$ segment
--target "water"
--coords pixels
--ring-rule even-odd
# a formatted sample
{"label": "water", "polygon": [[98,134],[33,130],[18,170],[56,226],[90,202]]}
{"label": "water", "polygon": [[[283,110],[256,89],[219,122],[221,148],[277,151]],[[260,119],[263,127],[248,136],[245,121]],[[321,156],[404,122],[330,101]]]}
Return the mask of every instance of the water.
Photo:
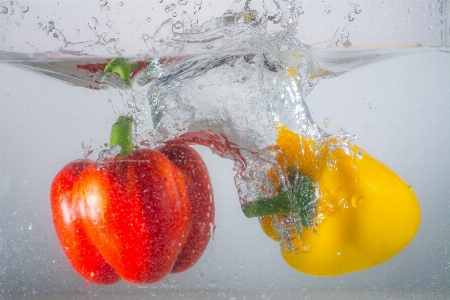
{"label": "water", "polygon": [[[4,128],[10,128],[11,122],[26,130],[31,128],[34,136],[28,141],[20,128],[2,132],[2,145],[12,139],[26,154],[18,156],[22,159],[34,157],[46,149],[58,158],[39,158],[39,170],[51,163],[53,171],[46,175],[45,180],[32,180],[24,177],[38,178],[38,168],[29,169],[24,163],[15,174],[9,164],[2,178],[2,198],[6,218],[2,218],[9,246],[3,242],[2,247],[8,250],[8,260],[15,261],[19,268],[12,266],[4,256],[2,263],[16,275],[14,282],[8,280],[2,292],[6,295],[17,294],[22,284],[23,294],[31,295],[54,290],[74,290],[74,281],[79,285],[75,290],[82,295],[103,295],[116,289],[138,294],[135,289],[123,283],[111,289],[86,285],[72,274],[55,240],[47,212],[25,213],[20,205],[12,204],[15,199],[36,198],[30,194],[20,195],[19,190],[30,183],[42,198],[46,198],[46,185],[58,168],[70,160],[84,155],[95,159],[104,149],[109,126],[117,115],[132,112],[136,120],[135,141],[142,146],[153,147],[183,134],[185,139],[207,146],[215,153],[230,160],[218,163],[212,171],[221,184],[215,191],[217,204],[217,235],[202,260],[188,275],[169,280],[160,285],[165,289],[191,288],[220,289],[262,288],[269,286],[267,280],[275,280],[277,288],[296,289],[298,280],[307,291],[310,286],[339,289],[343,286],[357,288],[365,280],[378,288],[376,295],[386,296],[382,278],[387,273],[394,279],[397,273],[389,273],[390,268],[401,270],[408,260],[404,258],[359,275],[350,275],[335,279],[308,278],[288,268],[281,259],[276,246],[261,235],[256,220],[244,219],[238,205],[261,197],[261,185],[270,185],[265,179],[265,173],[274,163],[275,127],[280,124],[320,141],[332,134],[345,137],[358,136],[356,142],[366,148],[412,181],[420,198],[431,199],[420,189],[421,179],[413,177],[426,174],[425,159],[417,159],[412,169],[404,166],[409,148],[417,148],[424,158],[428,154],[416,139],[427,140],[430,136],[439,149],[448,149],[448,135],[444,131],[441,141],[433,136],[438,126],[428,132],[426,125],[392,135],[402,122],[388,127],[387,102],[374,96],[388,89],[373,83],[368,89],[379,88],[369,97],[354,84],[362,79],[353,77],[347,83],[354,91],[349,95],[336,88],[320,88],[340,76],[367,75],[367,80],[374,77],[364,73],[362,66],[407,54],[428,59],[449,50],[443,47],[365,48],[351,47],[352,41],[348,24],[354,24],[365,7],[358,4],[345,14],[347,25],[334,30],[324,43],[306,43],[292,37],[294,29],[307,9],[297,5],[283,7],[281,14],[269,13],[261,20],[261,7],[245,7],[246,3],[237,1],[213,22],[199,22],[201,9],[206,10],[209,5],[197,1],[191,14],[173,14],[175,8],[183,5],[181,0],[176,7],[165,1],[160,5],[174,18],[181,18],[183,33],[177,33],[177,21],[173,20],[157,23],[156,17],[146,22],[158,24],[153,34],[142,34],[146,54],[129,55],[120,40],[108,38],[98,28],[115,20],[111,17],[103,24],[101,18],[86,18],[91,36],[86,42],[72,42],[63,26],[51,21],[42,24],[43,33],[48,33],[47,41],[56,42],[57,51],[32,53],[2,52],[2,58],[11,64],[59,79],[73,85],[87,87],[94,90],[75,88],[54,83],[47,88],[76,94],[75,103],[57,104],[58,100],[50,102],[61,114],[55,119],[54,114],[45,123],[29,124],[49,114],[39,101],[29,108],[19,101],[16,108],[10,103],[2,104],[11,115],[4,115]],[[424,220],[435,220],[432,226],[427,226],[418,237],[419,243],[429,241],[433,246],[422,248],[416,244],[407,254],[415,260],[435,250],[444,261],[448,238],[439,226],[445,226],[445,212],[432,217],[446,202],[442,200],[428,209],[425,203]],[[104,66],[111,57],[126,57],[129,62],[145,61],[152,67],[135,76],[129,86],[120,76],[110,73],[103,76],[101,68],[89,71],[82,67],[88,65]],[[419,259],[418,264],[429,270],[435,268],[438,275],[431,271],[414,282],[414,272],[421,273],[418,266],[408,271],[402,286],[417,285],[421,288],[448,287],[444,271],[433,261]],[[428,106],[415,96],[413,106],[383,93],[385,98],[404,105],[395,106],[391,111],[414,110],[416,119],[429,118],[417,111],[415,105],[432,108],[440,117],[448,111],[446,104]],[[24,283],[34,277],[24,273],[25,265],[14,258],[15,254],[46,274],[55,273],[68,280],[45,283],[41,280],[29,285]],[[372,110],[373,123],[362,122],[364,129],[349,125],[349,120],[367,115]],[[29,248],[49,249],[44,240],[52,240],[50,254],[40,253],[36,259],[30,258]],[[415,141],[411,146],[390,146],[389,137],[394,137],[404,142]],[[434,186],[448,176],[439,169],[442,178],[431,174],[429,184]],[[385,148],[375,147],[370,139],[379,136]],[[412,62],[404,59],[397,66],[407,69]],[[330,14],[338,10],[339,6],[327,7],[323,13]],[[334,102],[347,96],[352,106]],[[28,228],[30,237],[15,237],[16,231],[23,233]],[[317,98],[327,99],[327,106],[316,106]],[[400,79],[387,76],[392,80],[382,79],[384,84],[392,84]],[[27,113],[29,127],[20,125],[26,118],[18,112]],[[2,164],[10,150],[2,146]],[[42,130],[53,138],[37,138]],[[259,254],[252,258],[253,253],[255,244],[259,244]],[[188,133],[206,131],[208,135],[193,136]],[[412,126],[409,115],[403,114],[404,122]],[[26,75],[20,72],[16,82],[22,82]],[[99,116],[99,109],[109,111],[103,118]],[[20,142],[15,138],[20,131],[25,139]],[[260,268],[270,275],[259,278]],[[108,3],[102,0],[101,9],[108,10]],[[30,75],[33,85],[41,81]],[[75,125],[78,134],[68,134]],[[222,169],[228,169],[226,184]],[[48,97],[53,93],[33,92]],[[222,257],[230,258],[225,264],[220,263]],[[449,84],[444,76],[439,84]],[[359,97],[356,107],[351,97]],[[430,238],[438,234],[440,243]],[[202,154],[208,159],[209,152],[203,150]],[[321,91],[333,91],[319,97]],[[125,18],[132,25],[136,19]],[[30,236],[39,229],[38,237]],[[428,52],[430,56],[420,56],[422,52]],[[441,169],[449,165],[445,159]],[[23,9],[22,15],[33,12]],[[344,147],[350,139],[343,138]],[[438,8],[426,6],[432,12]],[[47,203],[40,198],[36,203]],[[78,99],[85,96],[90,101]]]}

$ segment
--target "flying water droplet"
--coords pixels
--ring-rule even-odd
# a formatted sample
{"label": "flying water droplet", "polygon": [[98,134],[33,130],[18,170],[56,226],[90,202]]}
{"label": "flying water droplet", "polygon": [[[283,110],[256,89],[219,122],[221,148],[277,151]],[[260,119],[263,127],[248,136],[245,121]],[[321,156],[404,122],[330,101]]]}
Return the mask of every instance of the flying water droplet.
{"label": "flying water droplet", "polygon": [[29,11],[29,7],[27,6],[20,6],[20,9],[21,13],[25,13]]}
{"label": "flying water droplet", "polygon": [[124,5],[124,2],[120,2],[119,5],[122,6]]}
{"label": "flying water droplet", "polygon": [[145,20],[148,22],[151,22],[152,18],[151,20],[151,17],[149,17]]}
{"label": "flying water droplet", "polygon": [[355,13],[353,12],[349,12],[348,15],[348,19],[351,23],[355,18]]}
{"label": "flying water droplet", "polygon": [[0,43],[4,43],[6,40],[7,39],[3,36],[1,36],[0,39]]}
{"label": "flying water droplet", "polygon": [[9,13],[8,12],[8,8],[3,6],[0,6],[0,13],[5,14]]}
{"label": "flying water droplet", "polygon": [[324,124],[325,128],[328,128],[329,126],[329,119],[327,118],[324,119]]}
{"label": "flying water droplet", "polygon": [[98,23],[97,19],[94,17],[92,17],[88,22],[89,27],[92,29],[96,29],[96,27]]}
{"label": "flying water droplet", "polygon": [[186,5],[188,2],[188,0],[179,0],[176,2],[180,5]]}
{"label": "flying water droplet", "polygon": [[327,6],[325,9],[325,11],[328,15],[332,10],[332,7],[331,6]]}
{"label": "flying water droplet", "polygon": [[413,12],[413,8],[411,7],[408,8],[408,13],[412,13]]}
{"label": "flying water droplet", "polygon": [[174,8],[175,10],[176,5],[177,4],[173,3],[168,5],[165,7],[165,12],[167,13],[173,10]]}
{"label": "flying water droplet", "polygon": [[360,14],[362,10],[362,9],[361,5],[357,4],[354,6],[354,11],[356,14]]}
{"label": "flying water droplet", "polygon": [[183,26],[183,24],[179,21],[177,21],[173,26],[174,29],[181,29]]}

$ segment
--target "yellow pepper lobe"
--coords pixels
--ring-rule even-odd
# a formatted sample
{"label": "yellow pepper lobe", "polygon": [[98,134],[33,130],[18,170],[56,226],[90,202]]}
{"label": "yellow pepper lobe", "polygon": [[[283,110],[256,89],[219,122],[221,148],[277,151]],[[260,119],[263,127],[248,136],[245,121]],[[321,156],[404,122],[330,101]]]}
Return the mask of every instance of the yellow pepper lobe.
{"label": "yellow pepper lobe", "polygon": [[[290,241],[296,250],[281,247],[282,256],[289,265],[297,270],[311,275],[324,276],[339,275],[369,268],[389,260],[409,244],[417,232],[420,222],[420,210],[418,200],[409,185],[385,165],[372,157],[356,145],[349,147],[355,155],[348,155],[339,147],[330,152],[330,146],[334,141],[327,141],[322,147],[316,147],[313,142],[283,127],[279,131],[277,143],[281,150],[277,160],[282,169],[286,170],[290,167],[297,167],[301,173],[310,175],[319,187],[319,198],[316,205],[317,212],[315,232],[310,228],[303,228],[300,235],[292,234]],[[267,235],[275,240],[279,240],[276,228],[279,216],[266,216],[260,219],[262,228]]]}

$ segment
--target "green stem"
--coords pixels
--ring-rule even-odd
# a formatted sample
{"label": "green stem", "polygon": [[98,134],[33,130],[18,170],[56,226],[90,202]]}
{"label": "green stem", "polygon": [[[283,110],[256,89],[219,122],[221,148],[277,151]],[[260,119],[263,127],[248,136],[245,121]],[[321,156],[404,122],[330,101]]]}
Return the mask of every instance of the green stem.
{"label": "green stem", "polygon": [[127,86],[130,86],[130,75],[136,70],[137,66],[137,64],[130,64],[127,59],[121,58],[114,58],[105,66],[103,74],[105,74],[104,75],[110,72],[117,73],[124,81]]}
{"label": "green stem", "polygon": [[262,198],[256,201],[252,201],[247,203],[242,206],[243,211],[246,217],[250,218],[276,214],[289,214],[291,210],[291,202],[289,198],[288,192],[283,192],[276,196],[272,197]]}
{"label": "green stem", "polygon": [[129,153],[133,150],[132,133],[132,123],[133,119],[130,115],[126,115],[128,116],[120,115],[117,120],[112,126],[110,138],[110,146],[118,145],[121,147],[121,151],[118,157],[122,157]]}
{"label": "green stem", "polygon": [[288,174],[289,189],[281,192],[278,195],[270,197],[262,198],[258,200],[249,202],[241,207],[246,217],[258,217],[276,214],[293,215],[295,221],[299,227],[307,227],[311,226],[314,217],[316,213],[316,187],[310,176],[305,176],[295,169],[291,169]]}

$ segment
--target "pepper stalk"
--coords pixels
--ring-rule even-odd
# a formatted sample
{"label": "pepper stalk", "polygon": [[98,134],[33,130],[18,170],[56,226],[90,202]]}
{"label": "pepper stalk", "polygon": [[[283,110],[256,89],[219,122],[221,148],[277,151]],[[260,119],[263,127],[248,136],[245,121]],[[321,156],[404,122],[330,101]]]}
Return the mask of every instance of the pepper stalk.
{"label": "pepper stalk", "polygon": [[308,227],[312,227],[314,218],[316,214],[316,203],[317,199],[316,194],[316,187],[311,177],[306,175],[301,174],[299,170],[295,169],[291,169],[288,173],[288,189],[279,193],[274,196],[261,198],[255,201],[248,202],[241,207],[246,217],[250,218],[255,217],[259,217],[276,214],[293,215],[297,225],[304,228]]}
{"label": "pepper stalk", "polygon": [[121,151],[118,157],[123,157],[132,151],[134,146],[132,139],[132,124],[133,120],[132,116],[128,115],[120,115],[117,120],[112,126],[110,138],[110,147],[117,145],[121,146]]}

